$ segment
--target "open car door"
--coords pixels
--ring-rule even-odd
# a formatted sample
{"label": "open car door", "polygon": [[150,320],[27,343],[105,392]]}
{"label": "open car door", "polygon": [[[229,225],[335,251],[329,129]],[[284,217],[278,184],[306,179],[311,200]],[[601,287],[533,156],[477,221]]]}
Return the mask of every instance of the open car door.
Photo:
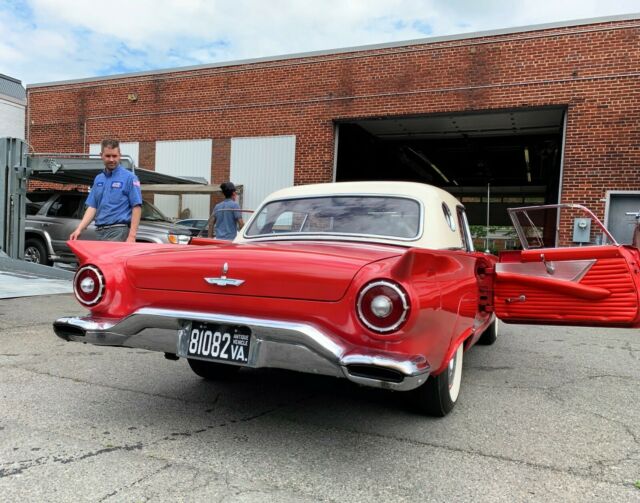
{"label": "open car door", "polygon": [[[495,269],[494,288],[494,309],[497,316],[507,323],[579,325],[619,327],[640,327],[640,252],[638,248],[618,244],[597,217],[586,208],[579,205],[565,204],[509,209],[510,215],[522,244],[523,250],[503,252]],[[570,246],[558,247],[564,240]]]}

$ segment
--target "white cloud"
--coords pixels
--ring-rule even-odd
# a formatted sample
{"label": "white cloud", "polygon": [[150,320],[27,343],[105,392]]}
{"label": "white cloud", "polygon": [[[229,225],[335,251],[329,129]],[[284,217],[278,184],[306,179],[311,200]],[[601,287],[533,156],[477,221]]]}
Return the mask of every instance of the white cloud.
{"label": "white cloud", "polygon": [[515,2],[503,0],[470,1],[466,0],[325,0],[313,3],[302,0],[104,0],[89,2],[78,0],[26,0],[0,3],[0,71],[29,83],[52,81],[219,62],[229,60],[270,56],[460,33],[634,12],[640,10],[636,0],[612,0],[607,2],[592,0],[573,0],[561,2],[549,0]]}

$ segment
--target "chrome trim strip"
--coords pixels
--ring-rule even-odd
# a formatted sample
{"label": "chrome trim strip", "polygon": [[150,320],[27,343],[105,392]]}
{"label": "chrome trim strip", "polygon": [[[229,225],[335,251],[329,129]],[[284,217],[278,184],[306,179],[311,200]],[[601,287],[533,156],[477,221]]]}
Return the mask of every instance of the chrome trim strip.
{"label": "chrome trim strip", "polygon": [[[74,276],[72,283],[75,296],[78,301],[85,306],[91,306],[96,304],[102,299],[105,285],[104,277],[101,271],[95,266],[89,265],[85,265],[79,269]],[[77,288],[78,286],[76,281],[79,275],[85,270],[89,270],[93,271],[96,275],[99,281],[99,289],[98,293],[92,301],[85,301],[78,293]]]}
{"label": "chrome trim strip", "polygon": [[528,262],[522,263],[514,262],[500,263],[496,264],[496,273],[511,273],[569,281],[578,282],[582,279],[596,262],[596,259],[590,260],[558,261],[553,261],[554,268],[554,273],[550,274],[547,269],[544,262]]}
{"label": "chrome trim strip", "polygon": [[245,280],[236,279],[221,277],[217,278],[213,278],[205,277],[204,280],[209,284],[220,286],[239,286],[243,284]]}
{"label": "chrome trim strip", "polygon": [[[366,285],[359,293],[357,301],[357,310],[360,321],[367,327],[372,330],[384,334],[395,330],[403,324],[407,317],[409,306],[406,295],[399,285],[386,280],[377,280]],[[396,292],[401,299],[403,309],[403,313],[397,322],[390,326],[384,327],[375,326],[367,320],[362,311],[362,300],[364,296],[368,291],[377,286],[387,286]]]}
{"label": "chrome trim strip", "polygon": [[[342,377],[367,386],[404,391],[413,389],[425,382],[431,369],[424,355],[404,355],[388,351],[382,351],[357,347],[307,324],[216,313],[152,308],[142,308],[124,319],[77,318],[71,317],[58,319],[54,324],[55,333],[63,339],[100,345],[133,347],[165,352],[173,352],[185,358],[188,345],[190,322],[197,321],[228,325],[240,325],[250,327],[252,334],[248,367],[272,367]],[[398,371],[405,378],[398,383],[350,375],[347,365],[367,365]],[[85,335],[77,335],[70,331],[65,333],[65,326],[82,330]]]}
{"label": "chrome trim strip", "polygon": [[[394,195],[386,195],[378,193],[327,193],[321,194],[292,196],[280,199],[275,199],[267,201],[258,208],[253,214],[251,218],[243,228],[242,237],[248,240],[271,239],[275,237],[289,238],[308,237],[319,237],[328,236],[341,237],[364,238],[376,240],[388,240],[396,242],[400,241],[409,243],[421,239],[424,231],[424,218],[425,210],[422,200],[410,196]],[[419,218],[417,234],[414,237],[406,238],[373,234],[344,233],[334,232],[295,232],[276,234],[258,234],[249,236],[247,232],[253,223],[253,220],[258,218],[264,207],[275,202],[280,202],[292,200],[326,198],[330,197],[343,197],[347,198],[358,197],[370,197],[402,199],[412,201],[417,203],[419,208]]]}

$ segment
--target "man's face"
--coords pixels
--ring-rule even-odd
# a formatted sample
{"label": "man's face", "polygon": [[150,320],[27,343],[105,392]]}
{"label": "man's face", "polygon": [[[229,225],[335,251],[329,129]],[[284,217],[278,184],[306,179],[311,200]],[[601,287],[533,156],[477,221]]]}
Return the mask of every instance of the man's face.
{"label": "man's face", "polygon": [[106,169],[111,170],[115,169],[119,163],[121,158],[120,152],[119,148],[115,148],[105,147],[101,153],[101,157],[104,163]]}

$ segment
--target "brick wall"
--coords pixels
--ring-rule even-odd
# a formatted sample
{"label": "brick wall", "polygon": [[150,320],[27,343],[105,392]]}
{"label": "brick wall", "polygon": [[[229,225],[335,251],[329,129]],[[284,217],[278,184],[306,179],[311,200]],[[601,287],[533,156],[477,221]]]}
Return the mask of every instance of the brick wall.
{"label": "brick wall", "polygon": [[[29,88],[29,141],[38,151],[88,151],[88,145],[107,137],[140,142],[140,165],[152,169],[154,148],[148,147],[158,140],[213,138],[212,179],[225,179],[228,175],[231,137],[262,135],[297,135],[295,184],[332,181],[334,151],[334,120],[381,116],[504,109],[562,105],[568,109],[561,201],[585,203],[603,217],[605,190],[640,189],[640,19],[411,45],[158,74]],[[129,102],[127,95],[137,93],[137,101]]]}

